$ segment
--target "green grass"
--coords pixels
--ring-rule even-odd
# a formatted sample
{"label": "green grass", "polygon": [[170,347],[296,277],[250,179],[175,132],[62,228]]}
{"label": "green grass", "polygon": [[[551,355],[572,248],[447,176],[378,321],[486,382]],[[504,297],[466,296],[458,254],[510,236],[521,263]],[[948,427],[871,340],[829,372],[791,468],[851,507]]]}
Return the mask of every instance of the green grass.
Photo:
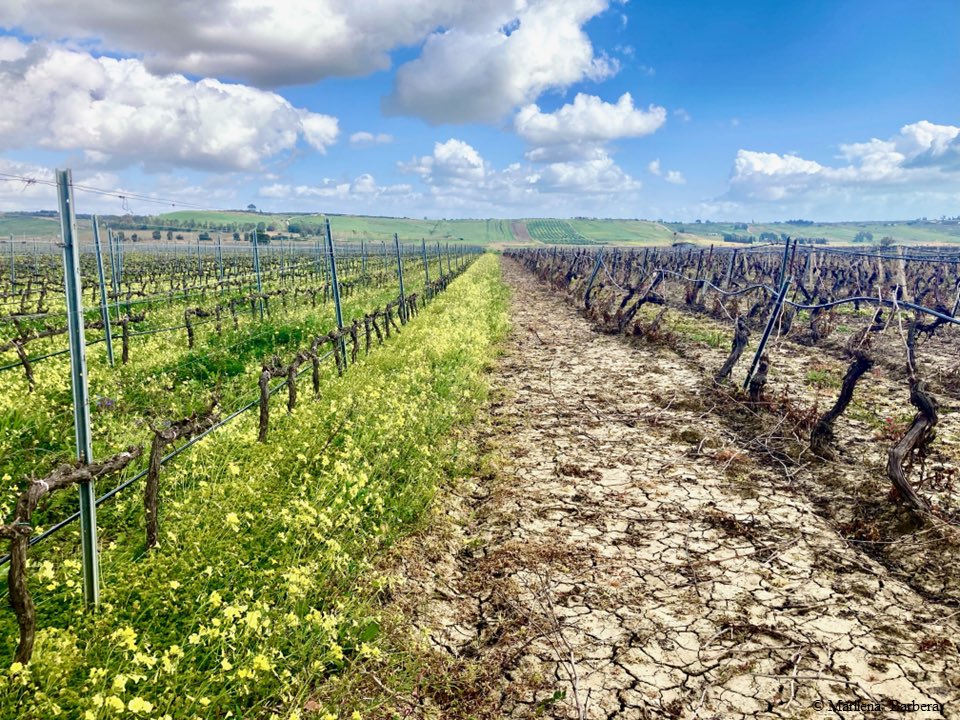
{"label": "green grass", "polygon": [[[249,414],[210,436],[165,468],[161,480],[161,546],[146,556],[142,553],[143,514],[136,488],[101,508],[103,603],[97,614],[82,611],[75,529],[32,551],[31,589],[36,599],[40,630],[31,666],[0,674],[0,717],[28,720],[53,717],[88,718],[129,717],[287,717],[357,660],[374,661],[381,656],[381,620],[375,592],[389,582],[372,571],[380,555],[422,521],[440,482],[463,471],[454,427],[469,421],[488,393],[485,372],[506,329],[506,296],[496,259],[487,255],[383,347],[357,362],[341,379],[327,366],[320,399],[305,397],[290,416],[283,411],[283,397],[275,398],[268,443],[256,443],[256,419]],[[11,611],[0,615],[7,664],[15,643],[16,628]]]}

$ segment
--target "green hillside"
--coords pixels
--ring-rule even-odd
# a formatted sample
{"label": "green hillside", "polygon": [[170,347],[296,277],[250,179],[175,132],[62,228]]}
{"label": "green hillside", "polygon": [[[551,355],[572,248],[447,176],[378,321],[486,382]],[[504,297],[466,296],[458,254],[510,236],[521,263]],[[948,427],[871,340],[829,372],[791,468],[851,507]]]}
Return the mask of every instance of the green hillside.
{"label": "green hillside", "polygon": [[[389,241],[397,232],[404,241],[460,242],[497,247],[520,244],[572,244],[663,245],[678,241],[706,244],[721,242],[723,233],[759,237],[761,233],[787,234],[795,238],[826,238],[830,244],[851,244],[859,232],[872,233],[875,242],[888,235],[898,244],[939,244],[960,243],[960,225],[928,222],[765,223],[727,223],[713,222],[675,223],[630,219],[564,219],[536,218],[521,220],[499,219],[422,219],[330,214],[334,238],[345,240]],[[262,223],[278,232],[287,232],[289,223],[316,230],[321,226],[326,216],[321,214],[267,213],[240,211],[184,211],[152,216],[103,217],[103,224],[117,228],[168,227],[199,231],[203,229],[229,231],[250,229]],[[51,238],[60,235],[58,218],[21,213],[0,213],[0,239],[12,235],[18,238],[44,237]],[[90,219],[80,218],[78,222],[82,239],[90,234]]]}

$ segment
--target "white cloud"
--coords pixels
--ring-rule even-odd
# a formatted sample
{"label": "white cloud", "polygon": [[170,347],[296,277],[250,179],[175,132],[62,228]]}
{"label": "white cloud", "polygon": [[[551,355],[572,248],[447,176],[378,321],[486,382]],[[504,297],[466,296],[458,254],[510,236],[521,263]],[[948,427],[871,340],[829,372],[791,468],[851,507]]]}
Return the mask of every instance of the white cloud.
{"label": "white cloud", "polygon": [[[174,187],[168,187],[161,181],[153,192],[140,193],[127,188],[115,173],[95,170],[75,170],[72,175],[77,213],[90,213],[156,212],[159,204],[144,200],[122,199],[118,196],[132,193],[167,199],[183,198],[185,202],[195,201],[198,196],[198,188],[188,187],[181,177]],[[40,209],[56,209],[57,197],[54,168],[34,163],[17,161],[0,158],[0,212],[33,211]],[[58,222],[51,222],[50,235],[59,235],[60,230]],[[207,188],[202,190],[203,197],[210,199],[218,194]],[[83,190],[87,187],[114,193],[110,195]]]}
{"label": "white cloud", "polygon": [[486,164],[476,149],[467,143],[457,139],[451,139],[447,141],[435,143],[433,154],[417,158],[409,163],[401,163],[400,168],[402,172],[420,175],[426,181],[432,184],[444,183],[461,184],[481,184],[486,175]]}
{"label": "white cloud", "polygon": [[625,193],[641,189],[641,183],[622,170],[609,156],[604,155],[584,161],[551,163],[545,166],[540,175],[540,186],[547,191],[558,191],[602,193]]}
{"label": "white cloud", "polygon": [[0,76],[4,90],[4,107],[0,117],[0,148],[35,147],[52,150],[84,150],[87,162],[117,166],[136,164],[155,169],[175,165],[214,170],[246,170],[258,168],[264,160],[293,149],[300,138],[321,153],[338,138],[338,119],[294,107],[286,99],[274,93],[211,79],[192,81],[181,75],[155,76],[139,60],[98,57],[56,45],[28,44],[8,39],[0,47]]}
{"label": "white cloud", "polygon": [[412,193],[412,188],[409,184],[379,185],[371,174],[364,173],[351,180],[339,180],[326,178],[316,185],[295,185],[276,183],[259,188],[259,196],[264,198],[284,200],[309,199],[322,199],[342,201],[354,200],[367,201],[378,198],[393,196],[407,196]]}
{"label": "white cloud", "polygon": [[606,145],[613,140],[649,135],[661,127],[666,119],[666,109],[651,105],[647,111],[634,107],[632,97],[627,92],[615,103],[604,102],[599,97],[580,93],[569,103],[550,113],[543,113],[536,104],[529,104],[520,109],[514,119],[514,127],[517,133],[530,147],[525,155],[527,160],[542,165],[538,179],[539,187],[546,191],[561,189],[581,188],[591,192],[623,192],[637,190],[641,184],[615,164]]}
{"label": "white cloud", "polygon": [[935,124],[925,120],[903,126],[898,134],[888,139],[877,139],[840,145],[838,159],[841,163],[829,165],[795,155],[739,150],[735,159],[728,192],[721,201],[740,203],[760,203],[782,214],[840,217],[908,217],[946,213],[960,196],[960,127]]}
{"label": "white cloud", "polygon": [[686,179],[682,172],[675,170],[670,170],[664,171],[661,166],[661,160],[658,158],[648,163],[647,168],[652,175],[658,176],[663,176],[665,181],[672,184],[682,185],[686,183]]}
{"label": "white cloud", "polygon": [[349,143],[354,146],[362,146],[380,144],[387,144],[393,142],[394,139],[392,135],[385,133],[379,133],[375,134],[365,131],[360,131],[352,134],[349,139]]}
{"label": "white cloud", "polygon": [[101,0],[79,3],[72,0],[5,0],[0,3],[0,27],[21,27],[29,33],[56,39],[67,37],[79,38],[101,49],[138,54],[150,70],[161,73],[180,72],[194,75],[237,78],[264,87],[309,83],[331,76],[358,76],[390,68],[389,52],[398,47],[415,45],[439,27],[457,27],[469,31],[498,21],[502,23],[527,4],[526,0],[489,0],[480,4],[471,0],[397,0],[377,2],[342,0],[207,0],[201,3],[187,0],[131,2],[127,0]]}
{"label": "white cloud", "polygon": [[596,157],[586,160],[544,163],[535,167],[514,163],[501,170],[495,169],[470,145],[458,139],[452,139],[442,143],[436,143],[432,154],[399,165],[401,172],[419,175],[435,200],[442,200],[444,206],[456,208],[471,208],[471,214],[482,208],[502,209],[511,207],[536,208],[542,211],[554,207],[567,216],[575,209],[586,214],[591,206],[596,211],[597,201],[632,198],[641,184],[622,170],[601,149]]}
{"label": "white cloud", "polygon": [[514,120],[514,127],[518,135],[532,146],[572,145],[601,143],[627,137],[638,137],[651,134],[663,126],[666,119],[666,109],[651,104],[646,111],[634,107],[630,93],[624,93],[615,104],[605,102],[596,96],[578,93],[572,102],[551,113],[543,113],[536,104],[530,104],[520,109]]}
{"label": "white cloud", "polygon": [[689,112],[683,108],[677,108],[673,110],[673,115],[681,121],[685,123],[690,122],[692,118]]}
{"label": "white cloud", "polygon": [[778,201],[810,193],[852,187],[867,191],[891,191],[893,187],[905,186],[912,187],[946,182],[960,184],[960,127],[933,124],[926,120],[903,126],[899,134],[888,140],[872,139],[865,142],[840,145],[840,157],[847,165],[829,166],[794,155],[758,152],[741,149],[736,155],[729,193],[734,197],[765,201]]}
{"label": "white cloud", "polygon": [[436,124],[499,120],[521,104],[530,102],[549,89],[562,88],[583,80],[602,80],[614,74],[618,66],[614,60],[596,55],[590,40],[582,28],[585,22],[607,9],[609,0],[529,0],[517,3],[517,11],[510,17],[495,17],[495,21],[475,27],[451,27],[431,34],[425,42],[420,57],[401,66],[397,72],[394,90],[384,101],[384,110],[390,114],[414,115]]}

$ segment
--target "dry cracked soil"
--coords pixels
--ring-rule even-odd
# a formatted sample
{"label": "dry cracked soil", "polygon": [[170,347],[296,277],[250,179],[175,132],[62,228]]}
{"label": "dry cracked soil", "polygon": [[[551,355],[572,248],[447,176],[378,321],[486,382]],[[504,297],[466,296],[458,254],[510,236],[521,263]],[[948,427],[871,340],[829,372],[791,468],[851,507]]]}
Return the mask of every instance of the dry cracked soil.
{"label": "dry cracked soil", "polygon": [[447,534],[435,539],[434,560],[409,574],[406,593],[416,598],[415,623],[435,650],[487,669],[478,676],[475,716],[517,718],[960,717],[960,665],[956,599],[938,601],[842,535],[797,482],[745,450],[737,432],[703,396],[704,366],[669,347],[632,344],[623,338],[597,333],[577,310],[510,260],[504,260],[504,277],[512,289],[513,330],[497,370],[497,393],[482,443],[492,456],[497,471],[452,495],[444,508],[451,519]]}

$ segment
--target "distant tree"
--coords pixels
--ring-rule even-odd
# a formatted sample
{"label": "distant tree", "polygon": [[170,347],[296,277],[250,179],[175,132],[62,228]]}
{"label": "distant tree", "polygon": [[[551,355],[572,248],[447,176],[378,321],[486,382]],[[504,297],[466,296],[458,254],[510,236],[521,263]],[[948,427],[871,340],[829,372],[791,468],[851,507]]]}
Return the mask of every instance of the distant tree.
{"label": "distant tree", "polygon": [[262,233],[266,231],[266,224],[262,221],[256,224],[256,229],[258,233]]}
{"label": "distant tree", "polygon": [[166,238],[168,241],[173,239],[174,234],[173,231],[167,231],[166,236]]}
{"label": "distant tree", "polygon": [[162,237],[162,232],[158,230],[154,230],[152,233],[152,239],[155,240],[160,240]]}
{"label": "distant tree", "polygon": [[883,247],[889,247],[895,244],[895,239],[890,236],[885,236],[880,239],[879,244]]}
{"label": "distant tree", "polygon": [[855,236],[853,241],[857,243],[869,242],[873,242],[873,234],[868,231],[859,231]]}
{"label": "distant tree", "polygon": [[248,204],[247,209],[247,211],[252,212],[257,212],[257,206],[251,203],[252,204]]}
{"label": "distant tree", "polygon": [[276,232],[276,225],[271,223],[266,226],[266,231],[271,232]]}
{"label": "distant tree", "polygon": [[289,223],[287,229],[289,233],[294,234],[300,234],[303,232],[303,228],[300,224],[296,223]]}
{"label": "distant tree", "polygon": [[242,238],[239,232],[233,232],[232,237],[234,241],[238,241]]}

